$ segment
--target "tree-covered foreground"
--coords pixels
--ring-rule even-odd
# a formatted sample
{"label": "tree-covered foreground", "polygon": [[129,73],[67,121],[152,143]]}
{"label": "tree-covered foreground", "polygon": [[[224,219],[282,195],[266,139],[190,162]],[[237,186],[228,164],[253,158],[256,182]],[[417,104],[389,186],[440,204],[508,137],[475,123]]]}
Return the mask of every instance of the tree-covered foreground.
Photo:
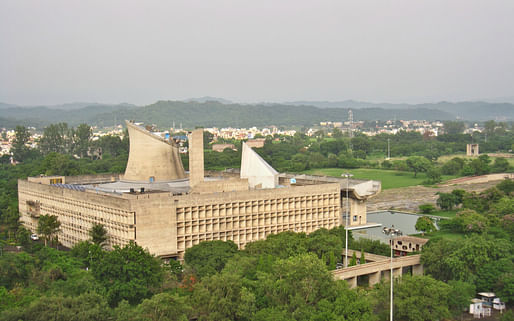
{"label": "tree-covered foreground", "polygon": [[[90,231],[91,241],[79,243],[69,251],[61,251],[41,243],[28,243],[23,252],[11,253],[4,251],[0,259],[0,320],[389,320],[389,282],[383,282],[371,288],[364,284],[357,289],[349,289],[345,281],[335,281],[330,272],[340,262],[345,240],[345,228],[321,229],[310,234],[285,232],[251,243],[241,250],[232,242],[215,241],[203,242],[187,250],[183,264],[173,260],[165,264],[134,243],[108,251],[103,249],[104,234],[98,226]],[[514,300],[514,223],[512,216],[514,206],[512,181],[504,181],[496,187],[478,194],[456,192],[451,194],[462,196],[453,202],[461,211],[454,219],[445,221],[442,228],[466,235],[463,240],[453,241],[443,238],[432,238],[423,249],[422,260],[425,266],[426,276],[411,276],[407,274],[395,281],[395,320],[446,320],[460,317],[477,291],[493,291],[511,305]],[[350,248],[385,255],[389,253],[388,246],[376,241],[350,239]],[[468,214],[470,205],[475,208],[473,215]]]}
{"label": "tree-covered foreground", "polygon": [[[388,320],[389,285],[386,281],[370,289],[364,286],[350,291],[344,281],[334,281],[329,271],[337,267],[344,244],[344,229],[320,230],[311,234],[285,232],[248,245],[244,250],[238,250],[233,242],[204,242],[187,250],[183,266],[175,261],[165,264],[134,243],[108,252],[102,247],[105,237],[100,226],[90,231],[91,241],[80,243],[69,251],[56,250],[58,223],[49,217],[41,228],[43,239],[38,242],[31,241],[30,232],[19,225],[17,206],[17,179],[42,174],[76,175],[123,171],[127,160],[128,140],[106,135],[94,144],[84,137],[90,135],[84,126],[73,130],[57,124],[46,132],[40,149],[29,149],[26,144],[26,128],[18,128],[20,140],[14,146],[15,158],[21,162],[14,166],[4,161],[0,168],[0,320],[345,320]],[[480,193],[464,193],[460,191],[439,195],[438,206],[443,209],[459,209],[457,217],[441,224],[442,230],[464,236],[458,242],[443,238],[432,238],[421,253],[427,275],[420,277],[403,276],[395,285],[395,320],[439,320],[457,318],[477,291],[494,291],[511,305],[514,300],[513,260],[514,212],[512,183],[505,181],[496,188]],[[346,137],[313,140],[298,136],[267,141],[260,153],[279,169],[292,169],[298,163],[320,166],[331,160],[338,167],[349,167],[348,159],[354,160],[373,138],[354,137],[351,153]],[[389,163],[391,168],[404,165],[414,175],[438,168],[442,171],[477,174],[505,169],[505,162],[493,162],[486,157],[467,160],[452,159],[445,168],[428,155],[415,154],[424,146],[462,146],[436,142],[408,134],[397,139],[412,139],[413,145],[404,147],[410,159]],[[350,248],[389,256],[389,247],[378,242],[350,239]],[[206,168],[238,161],[238,152],[226,151],[222,153],[206,152]],[[103,159],[93,160],[83,157],[90,145],[103,148]],[[383,146],[388,137],[377,137]],[[498,143],[511,136],[498,136]],[[15,244],[22,246],[22,252],[16,252]],[[359,157],[361,165],[368,161]],[[361,259],[353,258],[352,265]]]}

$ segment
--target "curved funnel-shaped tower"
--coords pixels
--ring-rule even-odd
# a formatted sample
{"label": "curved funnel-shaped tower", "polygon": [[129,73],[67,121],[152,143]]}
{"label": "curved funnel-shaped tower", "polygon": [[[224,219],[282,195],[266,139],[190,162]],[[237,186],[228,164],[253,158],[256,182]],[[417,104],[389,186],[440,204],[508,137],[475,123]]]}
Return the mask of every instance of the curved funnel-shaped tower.
{"label": "curved funnel-shaped tower", "polygon": [[174,143],[152,133],[143,128],[126,120],[130,141],[130,148],[128,161],[123,180],[134,181],[159,182],[185,178],[186,177],[181,159],[179,155],[178,148]]}

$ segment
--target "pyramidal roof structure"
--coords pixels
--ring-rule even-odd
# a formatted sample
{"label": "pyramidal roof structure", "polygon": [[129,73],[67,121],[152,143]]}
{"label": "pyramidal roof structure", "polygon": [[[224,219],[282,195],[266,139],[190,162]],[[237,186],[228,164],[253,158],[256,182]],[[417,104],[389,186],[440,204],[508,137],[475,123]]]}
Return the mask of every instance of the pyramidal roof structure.
{"label": "pyramidal roof structure", "polygon": [[242,147],[242,153],[240,177],[247,179],[251,188],[261,187],[259,188],[276,188],[278,185],[278,172],[273,168],[253,150],[253,149],[243,142]]}

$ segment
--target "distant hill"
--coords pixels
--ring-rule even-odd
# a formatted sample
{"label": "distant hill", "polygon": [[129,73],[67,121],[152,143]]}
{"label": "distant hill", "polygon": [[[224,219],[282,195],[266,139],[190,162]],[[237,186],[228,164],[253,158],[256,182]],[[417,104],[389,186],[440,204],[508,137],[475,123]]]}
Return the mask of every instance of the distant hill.
{"label": "distant hill", "polygon": [[[1,120],[0,127],[13,128],[19,124],[26,126],[32,126],[37,128],[41,128],[53,123],[62,122],[66,122],[73,127],[83,122],[93,125],[92,118],[95,118],[98,114],[113,113],[113,117],[108,120],[110,125],[113,126],[116,111],[125,109],[138,108],[133,105],[125,104],[116,105],[98,104],[94,104],[81,107],[71,104],[53,106],[49,107],[44,106],[34,107],[22,107],[5,104],[0,104],[0,114]],[[117,123],[122,123],[119,118]],[[64,107],[68,105],[69,109]]]}
{"label": "distant hill", "polygon": [[[297,106],[276,104],[272,105],[266,104],[251,105],[233,104],[223,104],[218,102],[210,101],[204,103],[173,101],[160,101],[154,104],[140,108],[119,110],[115,112],[120,119],[135,119],[149,123],[153,123],[160,127],[170,127],[173,121],[177,126],[180,122],[184,127],[205,126],[226,127],[230,126],[235,127],[266,126],[272,125],[281,126],[289,126],[293,125],[304,126],[310,126],[326,120],[343,121],[347,119],[348,110],[343,108],[328,108],[322,109],[311,106]],[[425,119],[429,120],[448,119],[454,119],[452,115],[442,111],[425,109],[411,110],[369,108],[354,111],[354,120],[384,120],[396,118],[401,119]],[[113,113],[98,114],[94,123],[102,124],[103,120],[112,119]]]}
{"label": "distant hill", "polygon": [[184,100],[184,102],[197,102],[202,103],[211,101],[218,102],[224,104],[229,104],[233,103],[232,101],[221,98],[214,97],[208,96],[203,96],[205,97],[193,98],[192,98]]}
{"label": "distant hill", "polygon": [[380,103],[374,103],[362,102],[350,100],[331,102],[325,101],[299,101],[286,103],[292,105],[307,106],[315,106],[321,108],[346,108],[357,109],[370,108],[393,109],[427,109],[444,111],[453,115],[455,119],[459,119],[473,121],[479,121],[495,119],[498,120],[514,120],[514,104],[510,103],[496,103],[479,101],[477,102],[459,102],[455,103],[451,102],[426,103],[422,104],[402,104]]}
{"label": "distant hill", "polygon": [[452,120],[459,119],[471,121],[498,120],[514,120],[514,104],[505,103],[467,102],[458,103],[440,102],[440,103],[412,105],[406,104],[378,104],[353,101],[333,102],[296,102],[289,104],[245,104],[225,103],[214,100],[211,96],[189,101],[162,101],[143,107],[126,104],[111,105],[94,103],[80,108],[81,103],[67,104],[55,106],[23,107],[0,103],[0,126],[10,128],[18,124],[40,128],[52,123],[66,122],[72,127],[84,122],[95,126],[104,127],[112,126],[115,122],[120,125],[124,119],[131,119],[155,124],[162,128],[169,128],[174,121],[177,127],[181,122],[183,127],[206,126],[224,127],[279,126],[311,126],[322,121],[346,121],[348,117],[348,109],[352,109],[355,120],[362,120],[366,121],[398,119],[410,120],[414,119],[425,120]]}

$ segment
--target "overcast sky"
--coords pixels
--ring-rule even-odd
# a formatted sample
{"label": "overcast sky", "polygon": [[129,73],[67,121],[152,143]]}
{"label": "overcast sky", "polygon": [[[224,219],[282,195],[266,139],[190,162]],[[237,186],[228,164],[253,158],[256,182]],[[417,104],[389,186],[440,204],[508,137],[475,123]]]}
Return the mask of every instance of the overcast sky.
{"label": "overcast sky", "polygon": [[242,102],[308,100],[339,100],[350,99],[380,102],[430,102],[442,100],[457,101],[514,96],[514,0],[366,0],[344,1],[217,0],[151,1],[105,0],[92,1],[52,0],[38,1],[0,0],[0,102],[28,105],[84,101],[92,102],[149,104],[158,100],[171,100],[205,96],[215,96]]}

